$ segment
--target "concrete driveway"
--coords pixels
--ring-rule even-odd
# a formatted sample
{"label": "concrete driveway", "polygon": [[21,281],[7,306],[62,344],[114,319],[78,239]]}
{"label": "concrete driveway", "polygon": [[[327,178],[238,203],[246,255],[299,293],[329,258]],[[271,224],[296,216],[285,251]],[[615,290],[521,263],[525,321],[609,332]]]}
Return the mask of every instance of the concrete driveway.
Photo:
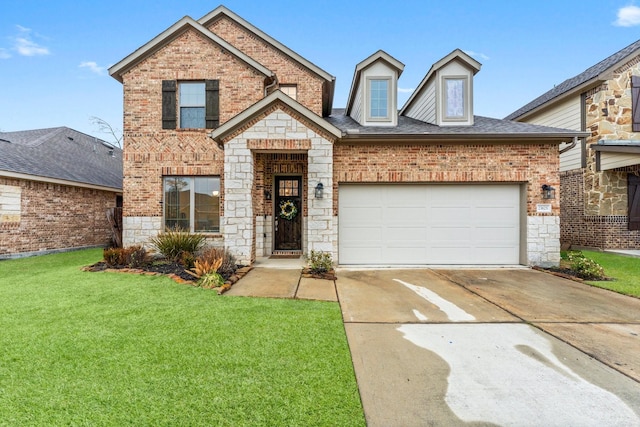
{"label": "concrete driveway", "polygon": [[340,270],[336,284],[368,426],[440,426],[463,425],[562,426],[640,426],[640,301],[540,272],[523,268],[479,270]]}

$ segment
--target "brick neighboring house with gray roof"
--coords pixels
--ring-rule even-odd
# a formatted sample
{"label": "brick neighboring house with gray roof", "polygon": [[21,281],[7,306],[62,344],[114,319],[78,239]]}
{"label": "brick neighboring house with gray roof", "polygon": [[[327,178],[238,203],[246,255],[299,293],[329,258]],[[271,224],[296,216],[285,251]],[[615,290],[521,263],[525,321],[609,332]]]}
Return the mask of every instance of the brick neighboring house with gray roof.
{"label": "brick neighboring house with gray roof", "polygon": [[260,257],[303,254],[315,250],[328,251],[339,265],[516,265],[558,265],[560,252],[558,199],[543,199],[542,185],[559,186],[558,146],[586,133],[475,116],[473,112],[473,78],[482,65],[457,48],[434,64],[404,106],[397,110],[397,83],[405,65],[382,50],[356,64],[346,109],[333,109],[334,77],[221,5],[197,21],[187,16],[110,68],[110,74],[124,85],[124,173],[123,244],[144,244],[167,227],[179,226],[206,235],[210,244],[227,247],[241,262],[250,263]]}
{"label": "brick neighboring house with gray roof", "polygon": [[560,152],[561,241],[565,247],[590,247],[604,249],[640,249],[640,40],[622,49],[579,74],[561,83],[508,116],[507,119],[534,124],[553,126],[588,132],[588,136],[579,140],[576,144],[561,144]]}
{"label": "brick neighboring house with gray roof", "polygon": [[0,133],[0,259],[41,254],[60,250],[107,245],[113,235],[105,212],[120,203],[122,194],[122,150],[98,139],[66,127],[52,128]]}

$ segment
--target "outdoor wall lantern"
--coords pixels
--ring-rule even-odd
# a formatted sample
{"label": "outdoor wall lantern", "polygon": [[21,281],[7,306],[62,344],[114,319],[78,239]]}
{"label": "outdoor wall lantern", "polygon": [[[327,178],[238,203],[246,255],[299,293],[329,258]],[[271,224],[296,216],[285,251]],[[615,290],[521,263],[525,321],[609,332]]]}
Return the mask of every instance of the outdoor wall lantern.
{"label": "outdoor wall lantern", "polygon": [[555,188],[547,184],[543,184],[542,187],[542,198],[545,199],[555,199]]}
{"label": "outdoor wall lantern", "polygon": [[272,198],[271,192],[269,190],[265,190],[264,193],[265,199],[267,200],[271,200]]}
{"label": "outdoor wall lantern", "polygon": [[316,186],[314,192],[316,200],[317,199],[322,199],[323,197],[324,188],[322,183],[320,181]]}

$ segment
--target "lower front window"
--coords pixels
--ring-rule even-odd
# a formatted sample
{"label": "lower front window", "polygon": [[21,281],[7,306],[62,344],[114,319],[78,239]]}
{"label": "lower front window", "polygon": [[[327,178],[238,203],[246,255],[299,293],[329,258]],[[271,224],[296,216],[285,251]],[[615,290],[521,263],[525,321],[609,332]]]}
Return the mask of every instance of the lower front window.
{"label": "lower front window", "polygon": [[212,177],[168,176],[163,178],[164,196],[164,223],[166,228],[187,230],[193,232],[220,232],[220,177]]}

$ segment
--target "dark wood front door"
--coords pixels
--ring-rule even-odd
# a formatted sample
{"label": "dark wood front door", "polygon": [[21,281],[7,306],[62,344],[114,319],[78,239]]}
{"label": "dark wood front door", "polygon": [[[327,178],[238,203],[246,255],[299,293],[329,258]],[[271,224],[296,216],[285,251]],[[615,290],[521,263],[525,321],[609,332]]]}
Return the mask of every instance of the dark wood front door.
{"label": "dark wood front door", "polygon": [[301,177],[282,176],[275,179],[275,191],[276,195],[275,200],[275,225],[275,250],[301,250],[302,222],[302,181]]}

